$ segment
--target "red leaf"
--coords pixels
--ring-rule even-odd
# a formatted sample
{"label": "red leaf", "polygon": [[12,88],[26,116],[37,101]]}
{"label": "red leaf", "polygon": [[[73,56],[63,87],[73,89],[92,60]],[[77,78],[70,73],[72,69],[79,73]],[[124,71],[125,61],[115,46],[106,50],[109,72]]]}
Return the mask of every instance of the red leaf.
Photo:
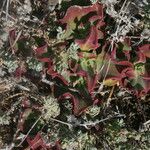
{"label": "red leaf", "polygon": [[83,70],[81,70],[76,73],[78,76],[87,77],[87,72]]}
{"label": "red leaf", "polygon": [[96,86],[97,82],[99,78],[99,74],[95,74],[95,75],[91,77],[88,75],[87,76],[86,83],[87,81],[88,90],[91,95],[94,90]]}
{"label": "red leaf", "polygon": [[37,148],[42,148],[46,149],[51,147],[47,145],[44,141],[39,133],[33,138],[35,139],[29,139],[31,138],[27,137],[27,141],[29,145],[32,150],[37,150]]}
{"label": "red leaf", "polygon": [[94,26],[92,26],[90,30],[90,32],[87,38],[85,39],[79,40],[75,40],[75,42],[79,45],[81,50],[88,51],[93,49],[94,50],[95,50],[100,46],[98,42],[99,36],[98,38],[98,34],[99,30]]}
{"label": "red leaf", "polygon": [[143,45],[140,47],[139,48],[140,51],[146,51],[150,50],[150,44],[147,44]]}
{"label": "red leaf", "polygon": [[150,77],[147,77],[143,76],[142,78],[145,83],[145,92],[147,93],[150,89]]}
{"label": "red leaf", "polygon": [[71,93],[67,92],[68,93],[65,93],[58,98],[61,99],[70,99],[72,103],[73,107],[73,112],[74,114],[78,114],[79,111],[78,108],[79,103],[78,99],[75,98]]}
{"label": "red leaf", "polygon": [[146,44],[138,48],[140,52],[142,52],[146,57],[150,58],[150,44]]}
{"label": "red leaf", "polygon": [[56,78],[60,79],[65,85],[68,85],[69,84],[65,78],[61,75],[60,74],[53,70],[53,68],[49,68],[47,71],[47,72],[53,79]]}
{"label": "red leaf", "polygon": [[122,61],[116,62],[118,61],[112,61],[117,65],[119,65],[129,67],[133,67],[133,64],[131,62],[127,61]]}
{"label": "red leaf", "polygon": [[145,63],[146,62],[146,58],[144,54],[143,53],[139,51],[138,53],[137,51],[138,58],[137,62],[139,63],[142,62],[140,63]]}
{"label": "red leaf", "polygon": [[78,99],[78,96],[74,94],[72,94],[68,92],[66,93],[65,93],[59,97],[59,100],[67,99],[71,100],[73,107],[73,111],[74,115],[78,115],[77,116],[81,114],[89,105],[87,104],[86,103],[82,98],[82,97],[81,95]]}
{"label": "red leaf", "polygon": [[129,67],[125,69],[121,72],[122,78],[125,77],[123,78],[128,77],[131,79],[134,79],[135,78],[135,74],[133,68],[129,68]]}
{"label": "red leaf", "polygon": [[47,52],[47,44],[43,45],[45,46],[39,47],[35,49],[34,50],[37,56],[41,56],[43,54]]}
{"label": "red leaf", "polygon": [[74,74],[77,70],[79,66],[79,64],[71,60],[69,60],[68,64],[70,69],[72,70],[70,71],[73,71]]}
{"label": "red leaf", "polygon": [[77,5],[69,7],[66,13],[66,14],[63,19],[59,20],[63,23],[69,23],[74,22],[75,18],[78,18],[78,20],[85,15],[93,11],[97,11],[99,16],[102,18],[103,16],[103,12],[102,5],[101,5],[97,3],[91,6],[82,6],[84,7],[80,6],[75,6]]}
{"label": "red leaf", "polygon": [[74,21],[77,17],[78,21],[84,16],[91,12],[97,12],[97,14],[99,17],[99,19],[102,19],[103,17],[103,5],[99,4],[100,3],[96,3],[91,6],[75,6],[77,5],[69,7],[66,13],[66,14],[63,19],[60,19],[61,23],[64,23],[62,24],[66,23],[67,25],[66,29],[66,33],[64,33],[68,36],[72,33],[72,29],[73,31],[76,27],[76,23]]}
{"label": "red leaf", "polygon": [[96,58],[98,56],[95,54],[91,53],[79,52],[78,54],[79,58],[87,58],[91,59],[92,58]]}
{"label": "red leaf", "polygon": [[47,73],[53,78],[59,78],[64,84],[68,85],[67,79],[66,81],[65,78],[57,72],[54,70],[54,66],[53,61],[49,58],[38,58],[39,61],[43,62],[48,63]]}
{"label": "red leaf", "polygon": [[[122,86],[131,89],[129,90],[133,90],[136,94],[138,96],[142,96],[143,93],[148,93],[150,90],[150,77],[148,76],[147,75],[146,71],[144,72],[141,71],[140,73],[140,69],[138,70],[137,70],[134,68],[135,66],[132,67],[128,67],[121,72],[122,80]],[[139,85],[140,85],[140,87],[136,86]]]}
{"label": "red leaf", "polygon": [[38,60],[42,62],[46,62],[51,63],[51,59],[49,58],[38,58]]}
{"label": "red leaf", "polygon": [[58,150],[62,150],[61,145],[59,140],[55,142],[55,149]]}
{"label": "red leaf", "polygon": [[14,76],[15,74],[15,77],[19,78],[23,76],[26,71],[26,69],[24,65],[23,65],[19,67],[15,70]]}

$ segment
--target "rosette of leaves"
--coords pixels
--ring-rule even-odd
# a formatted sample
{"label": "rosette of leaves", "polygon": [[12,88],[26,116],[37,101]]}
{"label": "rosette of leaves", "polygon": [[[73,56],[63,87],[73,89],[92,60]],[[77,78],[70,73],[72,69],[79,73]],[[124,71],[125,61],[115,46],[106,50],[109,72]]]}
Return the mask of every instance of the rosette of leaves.
{"label": "rosette of leaves", "polygon": [[65,15],[60,21],[62,24],[66,24],[66,31],[64,34],[66,35],[63,37],[69,37],[72,33],[77,34],[73,31],[78,31],[78,33],[81,33],[83,33],[81,37],[83,36],[84,32],[86,33],[88,28],[88,34],[86,34],[87,37],[79,39],[79,34],[78,35],[77,39],[75,41],[79,46],[81,50],[85,51],[94,50],[98,48],[100,44],[99,45],[98,40],[103,38],[103,31],[102,33],[101,28],[104,24],[103,19],[103,5],[97,2],[89,6],[77,6],[77,5],[69,7]]}
{"label": "rosette of leaves", "polygon": [[134,50],[130,50],[130,52],[128,52],[128,54],[126,52],[122,52],[126,55],[127,54],[128,56],[127,58],[123,58],[127,61],[119,61],[120,57],[116,52],[117,62],[115,59],[114,64],[116,64],[117,68],[122,67],[122,69],[119,69],[121,80],[120,79],[121,83],[120,84],[124,87],[126,87],[133,91],[139,96],[143,95],[144,93],[148,93],[150,89],[150,80],[149,63],[149,53],[150,45],[148,44],[146,44],[138,47],[137,48],[136,54],[135,51],[132,53],[134,53],[134,57],[132,56],[131,58],[131,51],[133,51]]}

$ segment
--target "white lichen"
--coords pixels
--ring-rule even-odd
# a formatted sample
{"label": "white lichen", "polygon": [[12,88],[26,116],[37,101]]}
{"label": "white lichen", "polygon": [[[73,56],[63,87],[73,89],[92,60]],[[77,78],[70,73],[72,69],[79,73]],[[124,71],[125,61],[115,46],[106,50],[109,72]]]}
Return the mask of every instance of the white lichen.
{"label": "white lichen", "polygon": [[97,0],[90,0],[92,4],[94,4],[99,1]]}
{"label": "white lichen", "polygon": [[97,116],[100,112],[100,107],[96,106],[91,106],[86,110],[86,114],[88,114],[92,117],[93,117]]}
{"label": "white lichen", "polygon": [[76,43],[72,43],[69,48],[68,51],[69,57],[68,55],[69,59],[74,59],[78,61],[79,59],[77,52],[77,51],[79,48],[79,47]]}
{"label": "white lichen", "polygon": [[61,29],[63,28],[59,26],[57,29],[57,33],[58,31],[57,35],[57,39],[60,40],[64,39],[65,37],[64,38],[65,33],[64,35],[65,31],[66,30]]}
{"label": "white lichen", "polygon": [[9,116],[7,116],[3,115],[5,116],[0,116],[0,125],[9,125],[11,117]]}
{"label": "white lichen", "polygon": [[4,65],[6,65],[8,69],[8,72],[11,73],[12,73],[19,67],[18,62],[17,60],[6,60],[2,63],[4,63]]}
{"label": "white lichen", "polygon": [[59,105],[57,101],[58,100],[53,97],[49,96],[45,98],[43,104],[44,102],[42,111],[43,119],[47,121],[48,121],[52,118],[53,118],[57,117],[60,113],[60,109]]}
{"label": "white lichen", "polygon": [[42,63],[37,60],[30,57],[28,57],[26,62],[28,65],[29,69],[32,69],[38,72],[41,71],[42,71],[43,67],[43,63]]}
{"label": "white lichen", "polygon": [[94,136],[88,135],[88,133],[83,133],[80,131],[79,131],[76,136],[76,139],[72,138],[68,139],[69,138],[65,138],[62,142],[62,148],[68,150],[78,150],[76,149],[84,150],[82,149],[89,150],[98,150],[96,149],[98,148],[94,147],[95,141],[96,141]]}

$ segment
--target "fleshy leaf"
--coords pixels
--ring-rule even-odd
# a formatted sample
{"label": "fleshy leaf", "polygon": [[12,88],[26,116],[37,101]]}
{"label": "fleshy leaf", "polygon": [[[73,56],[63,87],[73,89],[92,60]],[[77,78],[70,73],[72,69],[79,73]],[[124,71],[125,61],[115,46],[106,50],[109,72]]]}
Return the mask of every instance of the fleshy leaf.
{"label": "fleshy leaf", "polygon": [[88,90],[91,95],[92,93],[96,87],[97,83],[99,79],[99,74],[94,74],[93,76],[89,76],[88,74],[87,78],[86,82],[87,81]]}
{"label": "fleshy leaf", "polygon": [[35,139],[29,139],[31,138],[27,137],[27,141],[29,145],[30,149],[35,150],[37,150],[39,148],[44,148],[45,149],[50,148],[50,147],[46,145],[46,144],[39,133],[33,138]]}
{"label": "fleshy leaf", "polygon": [[128,60],[130,60],[130,52],[132,49],[131,44],[131,40],[128,38],[126,38],[122,44],[123,44],[123,51]]}
{"label": "fleshy leaf", "polygon": [[140,48],[139,46],[139,51],[143,53],[146,57],[150,58],[150,44],[146,44],[142,46]]}
{"label": "fleshy leaf", "polygon": [[37,56],[41,56],[43,54],[47,52],[47,44],[44,45],[35,49],[34,50]]}
{"label": "fleshy leaf", "polygon": [[48,72],[46,73],[52,77],[52,79],[56,78],[61,80],[65,85],[68,85],[69,84],[67,80],[60,74],[56,71],[54,70],[54,66],[53,61],[49,58],[38,58],[38,60],[42,62],[47,63],[48,67],[44,69],[46,70],[44,71]]}
{"label": "fleshy leaf", "polygon": [[106,86],[112,86],[117,85],[119,81],[118,80],[113,78],[110,78],[105,80],[104,79],[103,84]]}
{"label": "fleshy leaf", "polygon": [[132,50],[131,43],[130,39],[128,38],[127,37],[124,41],[123,43],[122,41],[123,47],[123,51],[131,51]]}
{"label": "fleshy leaf", "polygon": [[84,101],[86,100],[83,100],[81,95],[79,96],[75,95],[77,94],[72,94],[68,92],[66,93],[65,93],[58,98],[61,100],[66,99],[71,100],[73,107],[73,111],[74,115],[78,115],[77,116],[81,114],[84,110],[85,109],[89,106],[88,101],[89,100]]}
{"label": "fleshy leaf", "polygon": [[98,43],[98,38],[99,40],[98,34],[99,30],[94,26],[92,26],[90,30],[90,32],[86,39],[79,40],[75,40],[75,42],[79,45],[80,49],[84,51],[95,50],[101,45]]}
{"label": "fleshy leaf", "polygon": [[97,57],[96,54],[92,53],[79,52],[78,54],[79,58],[87,58],[91,59],[92,58],[96,58]]}
{"label": "fleshy leaf", "polygon": [[141,63],[137,64],[133,64],[135,65],[133,66],[128,67],[123,70],[122,69],[121,75],[123,80],[124,78],[124,82],[122,79],[122,86],[123,86],[130,89],[131,90],[133,90],[134,87],[134,92],[135,92],[137,96],[139,96],[143,93],[147,94],[146,93],[150,90],[150,77],[147,76],[147,71],[145,67],[145,64]]}
{"label": "fleshy leaf", "polygon": [[76,27],[75,19],[78,19],[78,21],[84,16],[91,12],[97,12],[97,13],[101,19],[103,16],[103,6],[101,4],[97,3],[94,4],[90,6],[77,6],[77,5],[69,7],[66,13],[66,14],[63,19],[60,19],[61,23],[66,24],[67,24],[66,30],[65,37],[68,37]]}
{"label": "fleshy leaf", "polygon": [[[82,71],[84,71],[84,76],[83,76],[87,85],[88,92],[91,94],[93,91],[96,85],[99,78],[99,75],[96,71],[96,63],[95,58],[91,58],[87,59],[88,58],[82,58],[81,61],[80,66],[81,64]],[[77,74],[79,75],[78,72]]]}
{"label": "fleshy leaf", "polygon": [[140,63],[145,63],[146,62],[146,58],[144,54],[142,52],[138,51],[137,54],[138,58],[137,62]]}
{"label": "fleshy leaf", "polygon": [[65,78],[57,72],[52,69],[54,68],[49,68],[47,71],[47,72],[53,79],[56,78],[60,79],[65,85],[68,85],[69,84]]}

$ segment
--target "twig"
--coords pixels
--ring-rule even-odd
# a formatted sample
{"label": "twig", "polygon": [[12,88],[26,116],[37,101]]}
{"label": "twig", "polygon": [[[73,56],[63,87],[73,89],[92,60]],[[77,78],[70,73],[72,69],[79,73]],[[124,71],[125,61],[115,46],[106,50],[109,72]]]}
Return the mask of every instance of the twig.
{"label": "twig", "polygon": [[[88,126],[94,126],[99,123],[101,123],[114,118],[118,118],[125,117],[125,115],[123,114],[119,114],[116,116],[108,117],[104,119],[99,120],[94,122],[86,122],[83,124],[78,124],[80,123],[76,124],[75,125],[77,126],[79,126],[84,127],[88,129]],[[50,118],[50,120],[60,123],[66,125],[70,128],[74,126],[74,125],[74,124],[72,124],[59,120],[54,118]]]}
{"label": "twig", "polygon": [[[109,48],[111,52],[112,52],[112,51],[114,47],[114,41],[116,41],[116,38],[118,34],[119,29],[122,19],[119,20],[119,25],[118,25],[114,35],[116,36],[114,37],[113,38],[111,42],[110,48]],[[125,0],[122,7],[121,7],[119,15],[122,13],[122,17],[123,17],[129,4],[131,3],[129,2],[128,4],[127,1],[128,0]],[[104,76],[103,80],[104,82],[108,74],[111,63],[111,59],[109,57],[109,59],[106,71]],[[101,93],[99,92],[102,91],[103,87],[103,82],[102,84],[99,88],[97,93]],[[127,2],[127,4],[126,9],[125,6]],[[122,11],[124,9],[125,7],[125,9],[126,10]]]}
{"label": "twig", "polygon": [[41,115],[35,122],[27,133],[22,140],[16,147],[20,147],[22,144],[26,139],[30,133],[39,121],[42,117]]}
{"label": "twig", "polygon": [[73,125],[69,123],[53,118],[50,118],[50,120],[60,123],[66,125],[70,128],[74,126]]}
{"label": "twig", "polygon": [[150,36],[125,36],[125,38],[136,39],[146,39],[150,38]]}
{"label": "twig", "polygon": [[78,125],[80,126],[84,126],[82,127],[88,128],[88,126],[95,126],[95,125],[106,121],[114,118],[121,118],[126,116],[123,114],[119,114],[119,115],[105,118],[97,121],[88,123],[80,124]]}
{"label": "twig", "polygon": [[[88,129],[88,126],[94,126],[99,123],[105,122],[105,121],[118,117],[116,118],[120,117],[118,118],[122,117],[126,117],[124,116],[126,115],[120,114],[119,115],[111,117],[108,117],[104,119],[93,122],[81,124],[77,124],[75,125],[84,127]],[[27,137],[38,122],[42,117],[42,115],[41,115],[32,126],[30,129],[19,144],[15,147],[17,147],[21,146],[21,144],[25,141]],[[66,125],[70,128],[74,127],[73,126],[73,124],[68,123],[54,118],[50,118],[50,120],[60,123]]]}
{"label": "twig", "polygon": [[8,16],[9,12],[8,14],[9,8],[10,0],[7,0],[6,7],[6,21],[8,20]]}
{"label": "twig", "polygon": [[150,120],[149,120],[145,122],[144,125],[145,126],[149,124],[150,124]]}
{"label": "twig", "polygon": [[10,115],[14,107],[18,105],[21,101],[22,100],[17,100],[19,101],[16,101],[13,105],[1,118],[3,118]]}
{"label": "twig", "polygon": [[[10,43],[11,49],[13,49],[13,48],[17,42],[20,37],[22,33],[22,29],[17,35],[17,36],[14,42],[12,43]],[[14,51],[13,50],[13,52],[14,52]]]}
{"label": "twig", "polygon": [[20,37],[22,33],[22,29],[17,35],[17,36],[12,46],[13,48]]}
{"label": "twig", "polygon": [[1,17],[3,10],[4,6],[6,2],[6,0],[4,0],[1,8],[0,17]]}
{"label": "twig", "polygon": [[[106,71],[104,76],[103,81],[104,82],[108,74],[111,63],[111,59],[109,57],[109,59]],[[110,47],[110,51],[112,52],[114,47],[114,41],[112,39]],[[102,84],[103,84],[103,83],[102,82]]]}
{"label": "twig", "polygon": [[115,85],[114,85],[111,90],[109,96],[107,100],[106,106],[108,107],[110,103],[112,95],[114,91],[115,87]]}
{"label": "twig", "polygon": [[[129,4],[130,4],[130,2],[127,4],[126,8],[124,8],[127,2],[127,0],[124,1],[123,5],[120,11],[120,13],[119,13],[119,17],[121,13],[122,13],[122,17],[120,18],[115,34],[114,34],[116,37],[113,38],[116,38],[118,35],[119,28],[122,21],[124,19],[122,18],[125,15],[126,12],[126,10]],[[123,11],[123,9],[125,10]],[[122,12],[123,12],[123,13]]]}
{"label": "twig", "polygon": [[16,84],[16,88],[17,87],[22,90],[30,92],[28,91],[32,91],[30,89],[22,85],[18,84]]}
{"label": "twig", "polygon": [[[111,62],[110,64],[111,60],[110,57],[108,63],[106,70],[103,80],[103,81],[99,87],[97,91],[96,93],[95,91],[95,94],[99,93],[103,90],[104,84],[103,83],[105,80],[109,71],[110,66]],[[108,53],[110,49],[111,52],[113,50],[113,46],[114,42],[112,39],[111,44],[108,51],[107,51]],[[100,70],[100,72],[103,70],[106,63],[105,61]]]}
{"label": "twig", "polygon": [[42,80],[42,82],[51,86],[54,85],[54,82],[52,82],[44,78],[42,78],[41,82]]}
{"label": "twig", "polygon": [[[14,21],[17,21],[17,19],[16,19],[9,14],[8,13],[8,17]],[[3,10],[2,13],[4,13],[6,16],[6,11]]]}

